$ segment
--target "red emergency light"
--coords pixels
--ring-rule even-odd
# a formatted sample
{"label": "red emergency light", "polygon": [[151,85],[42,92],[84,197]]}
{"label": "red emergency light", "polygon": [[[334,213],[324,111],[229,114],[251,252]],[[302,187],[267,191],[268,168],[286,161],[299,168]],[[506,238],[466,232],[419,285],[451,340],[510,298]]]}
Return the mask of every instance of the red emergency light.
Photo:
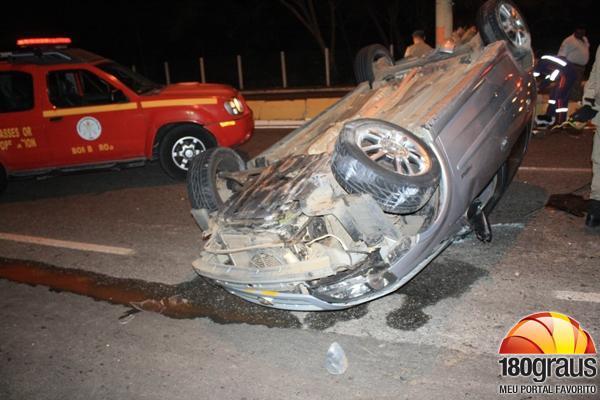
{"label": "red emergency light", "polygon": [[71,44],[71,39],[66,37],[56,37],[54,38],[26,38],[17,40],[17,46],[24,47],[28,46],[41,45],[66,45]]}

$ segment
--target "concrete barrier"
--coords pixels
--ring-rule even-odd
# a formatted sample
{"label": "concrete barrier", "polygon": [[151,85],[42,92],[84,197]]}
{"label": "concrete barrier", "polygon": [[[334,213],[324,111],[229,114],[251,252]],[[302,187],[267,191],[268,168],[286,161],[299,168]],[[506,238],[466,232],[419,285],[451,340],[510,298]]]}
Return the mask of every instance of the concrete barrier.
{"label": "concrete barrier", "polygon": [[309,120],[339,100],[340,97],[332,98],[311,98],[287,100],[247,100],[249,107],[253,110],[255,120],[278,121],[288,121],[292,120],[301,121]]}
{"label": "concrete barrier", "polygon": [[[336,92],[336,96],[326,97],[317,96],[313,98],[313,92],[308,91],[303,94],[297,90],[289,93],[290,99],[281,99],[286,96],[285,92],[280,93],[275,97],[265,96],[263,99],[255,98],[259,96],[251,96],[247,101],[249,107],[253,110],[255,119],[258,127],[265,126],[276,126],[281,125],[290,126],[295,125],[297,126],[313,118],[339,100],[344,95]],[[548,99],[548,95],[538,95],[536,106],[536,115],[545,112]],[[579,103],[575,102],[569,102],[569,116],[579,107]]]}

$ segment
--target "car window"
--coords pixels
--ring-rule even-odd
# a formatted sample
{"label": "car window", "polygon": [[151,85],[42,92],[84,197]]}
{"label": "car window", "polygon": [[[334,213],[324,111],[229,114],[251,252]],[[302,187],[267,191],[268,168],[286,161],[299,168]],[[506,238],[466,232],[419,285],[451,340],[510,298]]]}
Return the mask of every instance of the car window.
{"label": "car window", "polygon": [[85,70],[61,70],[49,72],[47,77],[48,85],[48,91],[50,102],[57,107],[74,107],[90,105],[98,105],[125,102],[127,99],[122,92],[116,89],[111,85],[96,75],[89,71]]}
{"label": "car window", "polygon": [[120,81],[138,94],[143,94],[161,89],[163,86],[152,81],[126,67],[114,62],[105,62],[97,65],[97,67],[114,76]]}
{"label": "car window", "polygon": [[0,113],[15,112],[29,110],[33,108],[34,104],[33,81],[31,74],[18,71],[11,71],[7,72],[0,72]]}

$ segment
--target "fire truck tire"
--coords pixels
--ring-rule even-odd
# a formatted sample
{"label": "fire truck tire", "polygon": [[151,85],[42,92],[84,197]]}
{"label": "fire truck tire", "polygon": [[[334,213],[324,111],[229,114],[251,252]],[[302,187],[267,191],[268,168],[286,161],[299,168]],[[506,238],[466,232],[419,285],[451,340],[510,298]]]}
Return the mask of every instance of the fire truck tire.
{"label": "fire truck tire", "polygon": [[216,141],[209,132],[199,126],[181,125],[170,130],[163,139],[159,146],[159,159],[161,166],[168,176],[176,180],[185,180],[189,164],[193,158],[208,149],[216,145]]}
{"label": "fire truck tire", "polygon": [[188,195],[192,208],[197,209],[206,209],[210,212],[221,209],[223,205],[233,194],[239,188],[239,184],[231,180],[227,180],[219,177],[219,172],[236,172],[246,169],[246,164],[240,155],[235,151],[229,148],[221,147],[214,147],[201,153],[191,161],[187,175],[187,185]]}

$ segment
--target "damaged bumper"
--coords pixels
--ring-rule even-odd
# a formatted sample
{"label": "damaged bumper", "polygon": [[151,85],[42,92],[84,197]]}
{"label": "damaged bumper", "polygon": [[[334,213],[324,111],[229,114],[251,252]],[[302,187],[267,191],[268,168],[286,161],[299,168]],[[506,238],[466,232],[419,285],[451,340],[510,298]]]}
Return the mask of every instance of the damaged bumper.
{"label": "damaged bumper", "polygon": [[[368,273],[363,274],[363,279],[355,279],[362,275],[358,273],[346,280],[337,280],[330,285],[324,284],[310,288],[306,286],[295,286],[303,288],[297,292],[274,290],[278,284],[262,285],[255,283],[238,283],[216,280],[214,281],[230,293],[250,302],[264,306],[287,310],[304,311],[338,310],[348,308],[386,295],[395,291],[411,279],[419,272],[433,259],[452,242],[447,241],[442,243],[427,257],[415,265],[408,266],[409,272],[401,278],[396,277],[390,270],[405,270],[402,266],[403,260],[399,260],[396,264],[386,268],[384,281],[373,280]],[[331,290],[332,286],[349,291],[354,291],[357,296],[349,299],[337,299],[326,294],[327,289]],[[410,253],[418,254],[421,246],[416,246]],[[209,277],[204,269],[200,274]],[[195,261],[194,266],[199,265]]]}

